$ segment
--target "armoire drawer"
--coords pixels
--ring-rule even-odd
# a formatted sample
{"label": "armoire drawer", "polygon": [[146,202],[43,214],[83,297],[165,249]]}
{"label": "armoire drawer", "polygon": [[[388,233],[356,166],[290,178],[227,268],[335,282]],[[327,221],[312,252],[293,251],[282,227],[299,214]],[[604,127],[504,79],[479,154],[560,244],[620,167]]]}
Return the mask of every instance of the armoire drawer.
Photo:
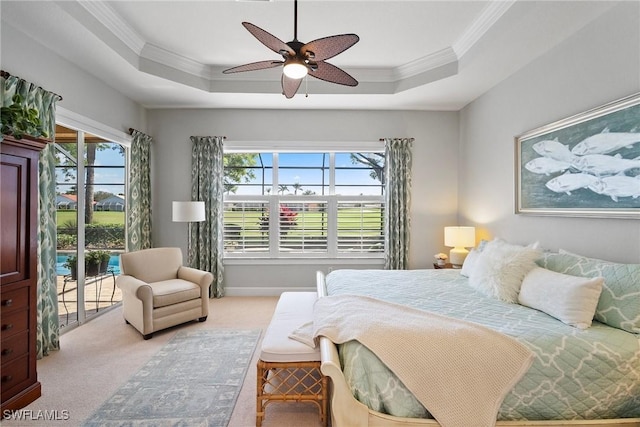
{"label": "armoire drawer", "polygon": [[29,303],[29,288],[25,286],[9,291],[0,290],[0,309],[3,314],[27,308]]}
{"label": "armoire drawer", "polygon": [[14,387],[18,386],[29,378],[29,370],[28,355],[24,355],[8,363],[1,365],[0,384],[1,390],[1,398],[3,402],[17,393]]}
{"label": "armoire drawer", "polygon": [[0,323],[0,330],[3,340],[7,338],[11,337],[28,329],[29,312],[26,308],[20,311],[8,313],[2,312]]}
{"label": "armoire drawer", "polygon": [[8,363],[27,353],[29,349],[29,332],[25,330],[11,337],[7,338],[3,336],[0,349],[0,359],[2,364]]}

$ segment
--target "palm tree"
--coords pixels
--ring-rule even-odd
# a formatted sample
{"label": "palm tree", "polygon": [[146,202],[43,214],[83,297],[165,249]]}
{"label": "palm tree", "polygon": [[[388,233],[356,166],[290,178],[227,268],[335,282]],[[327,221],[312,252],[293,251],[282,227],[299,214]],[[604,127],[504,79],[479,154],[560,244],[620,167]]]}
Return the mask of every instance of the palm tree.
{"label": "palm tree", "polygon": [[384,175],[385,153],[351,153],[351,160],[353,164],[359,163],[363,164],[372,168],[370,176],[374,179],[379,180],[383,186],[385,183],[385,173]]}
{"label": "palm tree", "polygon": [[279,187],[279,191],[277,191],[281,194],[284,194],[285,191],[288,191],[288,186],[283,184],[280,184]]}
{"label": "palm tree", "polygon": [[297,195],[298,190],[301,190],[302,188],[301,184],[300,184],[297,182],[292,185],[294,189],[294,195]]}

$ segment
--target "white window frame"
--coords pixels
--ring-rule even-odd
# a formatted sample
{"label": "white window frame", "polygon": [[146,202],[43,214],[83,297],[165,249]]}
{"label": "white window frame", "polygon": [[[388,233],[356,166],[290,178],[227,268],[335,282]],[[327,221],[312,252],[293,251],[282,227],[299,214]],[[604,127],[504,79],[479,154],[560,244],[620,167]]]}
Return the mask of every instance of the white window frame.
{"label": "white window frame", "polygon": [[[131,135],[57,105],[56,110],[56,124],[60,125],[79,132],[78,147],[78,159],[84,158],[84,135],[89,134],[99,137],[109,142],[117,143],[125,147],[125,175],[124,190],[127,195],[130,178],[130,150],[132,139]],[[67,325],[61,329],[61,333],[65,333],[87,322],[85,290],[84,251],[78,250],[78,265],[77,322]],[[85,248],[85,233],[79,230],[85,230],[84,215],[77,215],[77,227],[79,231],[77,237],[77,248]],[[84,191],[78,191],[78,208],[84,208]],[[84,177],[84,162],[78,162],[78,167],[76,173],[78,177]],[[129,202],[126,197],[125,210],[125,218],[128,217]],[[125,222],[125,247],[128,241],[128,228]],[[98,313],[90,318],[100,315]]]}
{"label": "white window frame", "polygon": [[279,203],[288,200],[300,202],[326,201],[328,205],[327,244],[327,251],[319,253],[309,252],[299,252],[289,253],[280,251],[279,244],[279,221],[269,221],[269,250],[264,252],[248,253],[224,253],[224,261],[235,261],[253,259],[273,260],[282,259],[312,259],[316,260],[329,259],[345,259],[373,260],[378,261],[384,258],[384,252],[338,252],[337,225],[337,204],[342,201],[354,201],[355,196],[357,202],[378,202],[384,205],[384,196],[357,196],[335,195],[335,153],[372,152],[384,152],[384,145],[383,141],[333,142],[267,141],[262,142],[248,141],[225,141],[224,148],[224,154],[244,153],[329,153],[330,157],[329,190],[329,195],[321,195],[307,196],[303,199],[298,196],[277,194],[278,186],[278,166],[277,155],[273,161],[273,178],[271,195],[244,195],[224,194],[224,201],[245,201],[249,198],[253,201],[265,201],[269,203],[269,212],[279,212]]}

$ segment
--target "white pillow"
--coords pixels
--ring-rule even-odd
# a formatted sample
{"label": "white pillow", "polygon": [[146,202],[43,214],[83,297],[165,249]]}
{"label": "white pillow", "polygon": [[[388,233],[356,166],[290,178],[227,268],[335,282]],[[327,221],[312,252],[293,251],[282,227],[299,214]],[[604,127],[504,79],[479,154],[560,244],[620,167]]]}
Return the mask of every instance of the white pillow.
{"label": "white pillow", "polygon": [[480,253],[480,251],[474,248],[469,252],[464,261],[460,273],[461,275],[469,278],[475,266],[478,257]]}
{"label": "white pillow", "polygon": [[582,329],[590,328],[603,286],[604,281],[603,277],[587,278],[568,275],[537,267],[525,275],[520,291],[518,300],[521,305],[527,306],[544,312],[566,324]]}
{"label": "white pillow", "polygon": [[471,249],[465,260],[461,269],[460,274],[466,277],[469,277],[471,273],[475,266],[475,263],[480,252],[482,252],[488,241],[483,239],[480,242],[476,248]]}
{"label": "white pillow", "polygon": [[525,247],[508,243],[499,239],[494,239],[486,245],[483,251],[479,254],[469,277],[470,286],[486,295],[511,303],[516,303],[522,281],[527,273],[536,266],[535,261],[542,255],[540,250],[529,246]]}

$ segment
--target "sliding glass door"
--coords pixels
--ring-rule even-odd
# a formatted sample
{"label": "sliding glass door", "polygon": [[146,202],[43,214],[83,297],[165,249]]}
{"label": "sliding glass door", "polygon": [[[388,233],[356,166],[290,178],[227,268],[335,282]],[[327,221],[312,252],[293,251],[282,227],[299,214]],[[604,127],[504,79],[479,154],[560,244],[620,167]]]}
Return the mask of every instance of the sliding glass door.
{"label": "sliding glass door", "polygon": [[57,227],[58,251],[58,298],[61,329],[78,324],[121,301],[121,295],[115,284],[115,278],[119,271],[119,254],[125,250],[126,175],[126,148],[120,144],[108,141],[85,132],[68,128],[58,125],[56,132]]}

